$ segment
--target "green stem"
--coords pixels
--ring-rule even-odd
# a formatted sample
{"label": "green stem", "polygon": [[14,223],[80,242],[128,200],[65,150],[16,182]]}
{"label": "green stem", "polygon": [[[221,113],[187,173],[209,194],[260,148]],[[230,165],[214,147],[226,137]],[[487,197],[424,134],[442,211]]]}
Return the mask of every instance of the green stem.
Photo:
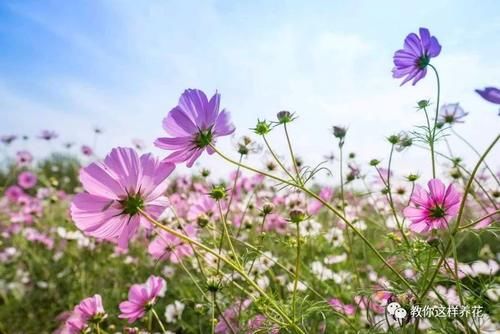
{"label": "green stem", "polygon": [[162,333],[167,333],[167,332],[164,326],[157,313],[154,309],[153,307],[151,310],[158,323],[159,324],[161,329],[164,332]]}
{"label": "green stem", "polygon": [[[456,222],[452,232],[450,236],[454,238],[456,234],[459,230],[460,225],[463,215],[465,207],[465,203],[470,189],[474,180],[476,174],[480,166],[485,158],[493,148],[496,144],[500,138],[499,134],[495,139],[488,147],[482,155],[476,164],[471,174],[465,187],[460,206]],[[418,300],[423,300],[430,289],[448,253],[452,244],[452,240],[450,239],[445,247],[444,251],[431,278],[431,279],[421,294]]]}
{"label": "green stem", "polygon": [[[380,253],[360,231],[336,209],[333,207],[314,192],[305,187],[286,180],[280,178],[271,174],[256,169],[252,167],[241,164],[241,167],[251,171],[257,173],[275,180],[280,182],[297,188],[301,190],[305,193],[317,200],[321,203],[331,211],[345,223],[351,229],[359,236],[362,240],[375,254],[384,264],[387,268],[391,270],[401,281],[404,285],[408,287],[410,291],[416,295],[416,293],[413,288],[410,284],[395,268],[390,265]],[[211,145],[212,149],[222,158],[227,161],[233,164],[238,164],[238,162],[226,156],[219,151],[213,146]]]}
{"label": "green stem", "polygon": [[300,234],[299,223],[297,223],[296,226],[296,241],[297,245],[296,250],[296,260],[295,265],[294,282],[293,286],[292,303],[292,315],[295,322],[296,319],[296,296],[299,279],[300,273],[300,267],[301,245]]}
{"label": "green stem", "polygon": [[435,161],[434,148],[435,138],[437,126],[437,122],[439,110],[440,102],[440,80],[438,72],[436,68],[431,64],[429,64],[429,65],[433,70],[436,76],[437,86],[437,99],[435,111],[435,115],[433,127],[432,132],[432,149],[433,169],[433,178],[437,177],[436,176],[435,167]]}
{"label": "green stem", "polygon": [[303,184],[298,167],[296,161],[295,157],[291,143],[290,136],[289,136],[286,123],[283,124],[286,137],[288,146],[293,164],[296,174],[297,181],[300,185],[304,185]]}
{"label": "green stem", "polygon": [[271,147],[265,135],[262,135],[263,139],[268,150],[270,152],[274,159],[284,172],[290,177],[292,181],[296,181],[294,177],[283,164],[277,156],[274,151]]}
{"label": "green stem", "polygon": [[[468,146],[469,146],[474,153],[479,157],[481,156],[480,152],[468,141],[465,138],[455,131],[453,127],[450,127],[451,130],[455,136],[456,136]],[[484,162],[485,168],[489,171],[494,180],[496,181],[497,185],[500,185],[500,181],[499,180],[493,171],[489,166],[485,160]]]}
{"label": "green stem", "polygon": [[477,220],[472,223],[465,225],[459,227],[460,230],[463,230],[467,228],[472,227],[484,220],[489,218],[500,213],[500,210],[495,210],[495,211],[488,214],[489,215],[484,216]]}
{"label": "green stem", "polygon": [[212,294],[212,302],[211,323],[211,333],[214,334],[215,334],[215,325],[216,321],[215,316],[215,305],[216,295],[215,290]]}
{"label": "green stem", "polygon": [[431,128],[430,121],[426,108],[422,108],[424,109],[424,113],[426,117],[427,126],[429,134],[428,135],[429,144],[430,148],[431,155],[432,171],[433,178],[436,178],[435,154],[434,147],[434,128],[435,127]]}
{"label": "green stem", "polygon": [[240,266],[234,263],[230,260],[198,241],[187,236],[167,226],[160,223],[150,216],[144,211],[141,209],[139,209],[140,214],[145,218],[152,224],[157,227],[173,235],[202,249],[220,259],[224,262],[230,267],[237,272],[260,294],[264,297],[280,316],[293,328],[298,332],[302,334],[305,334],[303,330],[294,323],[288,316],[265,291],[261,289],[259,285],[255,282],[247,275],[245,271],[240,268]]}

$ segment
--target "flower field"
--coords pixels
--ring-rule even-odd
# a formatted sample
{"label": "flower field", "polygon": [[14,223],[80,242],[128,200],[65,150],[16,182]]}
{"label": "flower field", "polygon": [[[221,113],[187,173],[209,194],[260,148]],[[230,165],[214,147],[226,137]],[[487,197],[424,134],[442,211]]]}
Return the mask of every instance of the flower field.
{"label": "flower field", "polygon": [[[500,173],[498,169],[498,133],[484,133],[491,143],[481,151],[456,132],[456,127],[467,127],[467,113],[459,103],[442,103],[439,68],[432,63],[443,47],[426,27],[408,35],[394,55],[393,78],[407,85],[435,85],[435,95],[414,102],[421,121],[409,132],[394,131],[386,137],[387,156],[363,158],[343,149],[350,138],[349,128],[331,123],[331,146],[335,151],[319,165],[311,166],[296,149],[295,125],[302,120],[300,112],[278,111],[274,119],[257,120],[250,136],[241,136],[224,105],[223,93],[208,94],[198,89],[187,89],[157,118],[165,130],[153,144],[162,151],[160,155],[149,153],[138,140],[133,147],[115,147],[104,157],[96,156],[93,145],[66,143],[55,131],[43,130],[35,139],[7,133],[0,138],[5,153],[0,172],[0,333],[176,333],[231,334],[244,333],[499,333],[500,320],[499,239]],[[392,164],[404,152],[425,148],[428,159],[422,163],[430,176],[400,173]],[[500,90],[494,87],[477,89],[477,98],[492,108],[492,122],[500,102]],[[230,167],[231,172],[220,180],[208,168],[192,168],[202,156]],[[447,140],[455,136],[474,153],[474,161],[466,162],[454,154]],[[44,142],[54,152],[41,159],[34,159],[30,146],[31,141]],[[238,141],[233,151],[222,151],[218,143],[233,137]],[[278,151],[269,133],[282,138],[286,149]],[[179,166],[187,166],[190,172],[178,172]]]}

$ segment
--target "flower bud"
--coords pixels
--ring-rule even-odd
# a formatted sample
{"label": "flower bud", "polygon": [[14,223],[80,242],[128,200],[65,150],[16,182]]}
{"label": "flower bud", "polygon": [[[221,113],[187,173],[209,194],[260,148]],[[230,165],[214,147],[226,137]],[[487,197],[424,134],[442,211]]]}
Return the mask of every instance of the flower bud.
{"label": "flower bud", "polygon": [[294,114],[288,111],[281,111],[277,113],[277,118],[279,123],[282,124],[288,123],[294,120]]}
{"label": "flower bud", "polygon": [[374,167],[378,165],[380,162],[380,161],[376,159],[371,159],[373,160],[370,160],[369,164]]}
{"label": "flower bud", "polygon": [[207,226],[209,222],[209,219],[207,215],[203,214],[197,217],[197,225],[201,228],[203,228]]}
{"label": "flower bud", "polygon": [[263,121],[258,120],[256,127],[253,129],[252,129],[256,134],[261,135],[265,135],[269,133],[272,129],[271,124],[265,120]]}
{"label": "flower bud", "polygon": [[421,100],[417,102],[418,108],[418,109],[422,109],[427,108],[430,104],[429,100]]}
{"label": "flower bud", "polygon": [[387,138],[389,142],[390,143],[394,145],[396,145],[399,141],[399,136],[397,135],[392,135]]}
{"label": "flower bud", "polygon": [[263,214],[266,215],[270,214],[274,209],[274,205],[271,202],[267,202],[263,205],[262,210]]}
{"label": "flower bud", "polygon": [[347,129],[344,127],[337,126],[333,126],[332,130],[334,137],[338,138],[339,139],[343,139],[346,135]]}
{"label": "flower bud", "polygon": [[306,215],[304,211],[300,209],[294,209],[289,212],[290,221],[297,224],[305,220],[306,219]]}
{"label": "flower bud", "polygon": [[415,174],[410,174],[407,177],[406,176],[407,180],[411,182],[415,182],[417,179],[418,181],[419,175]]}
{"label": "flower bud", "polygon": [[217,185],[219,186],[214,186],[210,192],[209,195],[211,198],[217,201],[224,199],[227,195],[227,191],[225,187],[222,185]]}

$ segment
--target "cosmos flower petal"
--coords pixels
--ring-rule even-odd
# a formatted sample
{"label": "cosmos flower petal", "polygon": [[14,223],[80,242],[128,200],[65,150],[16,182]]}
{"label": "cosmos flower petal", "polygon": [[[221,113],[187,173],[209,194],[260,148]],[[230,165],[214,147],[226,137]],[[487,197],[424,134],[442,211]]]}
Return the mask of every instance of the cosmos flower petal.
{"label": "cosmos flower petal", "polygon": [[428,55],[432,57],[437,57],[440,53],[442,48],[438,41],[436,37],[432,37],[430,43],[430,45],[428,49]]}
{"label": "cosmos flower petal", "polygon": [[415,33],[410,33],[406,38],[404,42],[405,49],[417,56],[421,55],[422,53],[422,47],[420,41],[418,37]]}
{"label": "cosmos flower petal", "polygon": [[113,149],[105,158],[104,162],[115,174],[123,188],[127,190],[127,193],[135,192],[139,188],[138,183],[141,173],[139,157],[134,149],[118,147]]}
{"label": "cosmos flower petal", "polygon": [[198,129],[197,127],[190,118],[181,108],[177,107],[173,109],[172,109],[170,113],[169,113],[177,126],[182,129],[185,133],[191,134],[196,133]]}
{"label": "cosmos flower petal", "polygon": [[[177,164],[185,162],[188,167],[192,167],[201,154],[216,142],[217,137],[225,136],[234,132],[234,127],[230,121],[229,115],[225,110],[219,113],[220,103],[220,95],[216,92],[208,102],[206,94],[200,90],[194,89],[187,89],[180,97],[178,106],[171,110],[164,120],[163,127],[173,138],[158,138],[155,142],[155,146],[172,152],[163,161],[170,162]],[[209,153],[214,153],[210,148]]]}
{"label": "cosmos flower petal", "polygon": [[199,125],[204,125],[208,117],[205,115],[214,111],[210,110],[207,110],[208,101],[207,97],[203,91],[196,89],[186,89],[179,99],[179,107],[186,112],[186,113],[191,119],[194,124]]}
{"label": "cosmos flower petal", "polygon": [[118,197],[126,193],[118,181],[114,172],[101,163],[92,163],[80,171],[80,180],[85,190],[90,193],[103,195],[111,199],[118,199]]}
{"label": "cosmos flower petal", "polygon": [[217,122],[214,128],[214,132],[218,134],[219,135],[224,136],[232,134],[235,130],[235,126],[231,123],[230,118],[230,114],[225,110],[223,110],[219,115],[218,119],[217,117]]}
{"label": "cosmos flower petal", "polygon": [[445,198],[446,190],[446,188],[444,184],[438,179],[431,179],[428,183],[429,191],[430,189],[431,196],[435,204],[442,204]]}

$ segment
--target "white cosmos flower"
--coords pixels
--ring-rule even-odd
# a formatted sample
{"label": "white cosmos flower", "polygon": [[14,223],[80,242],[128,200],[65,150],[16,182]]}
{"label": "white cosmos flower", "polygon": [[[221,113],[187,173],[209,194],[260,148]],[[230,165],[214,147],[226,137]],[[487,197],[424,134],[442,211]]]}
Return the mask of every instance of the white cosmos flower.
{"label": "white cosmos flower", "polygon": [[182,303],[178,301],[176,301],[172,304],[170,304],[166,306],[165,313],[166,322],[169,323],[174,323],[181,319],[182,314],[184,309],[185,309],[185,304]]}
{"label": "white cosmos flower", "polygon": [[314,220],[310,220],[300,223],[299,227],[300,235],[306,237],[314,237],[320,235],[322,226],[320,223]]}
{"label": "white cosmos flower", "polygon": [[342,230],[338,228],[331,228],[326,235],[326,239],[331,243],[333,247],[339,247],[344,243],[344,239],[343,230]]}

